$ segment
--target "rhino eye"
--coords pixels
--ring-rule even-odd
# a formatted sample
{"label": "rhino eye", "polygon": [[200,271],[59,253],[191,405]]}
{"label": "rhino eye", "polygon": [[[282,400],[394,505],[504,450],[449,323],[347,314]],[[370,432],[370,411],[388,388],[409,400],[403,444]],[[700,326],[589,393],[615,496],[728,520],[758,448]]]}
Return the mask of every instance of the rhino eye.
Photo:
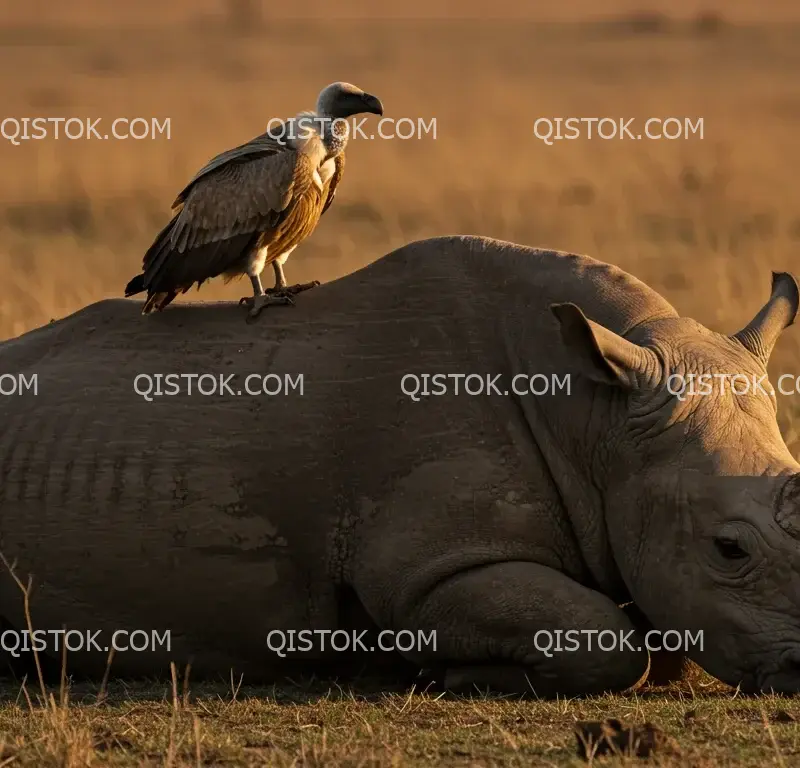
{"label": "rhino eye", "polygon": [[748,557],[748,553],[741,547],[736,539],[725,537],[713,537],[715,547],[722,557],[728,560],[741,560]]}

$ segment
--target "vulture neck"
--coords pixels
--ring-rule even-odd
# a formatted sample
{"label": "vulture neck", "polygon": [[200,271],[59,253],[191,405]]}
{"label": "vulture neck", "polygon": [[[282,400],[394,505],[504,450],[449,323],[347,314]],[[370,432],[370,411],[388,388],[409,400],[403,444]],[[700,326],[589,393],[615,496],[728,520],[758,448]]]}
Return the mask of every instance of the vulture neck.
{"label": "vulture neck", "polygon": [[305,131],[312,130],[319,135],[326,150],[326,154],[323,162],[335,157],[345,151],[349,138],[349,126],[345,118],[336,118],[323,112],[300,112],[293,121]]}
{"label": "vulture neck", "polygon": [[342,153],[346,148],[349,138],[349,126],[347,120],[343,118],[335,118],[323,112],[319,113],[321,128],[320,133],[323,143],[327,150],[327,160]]}

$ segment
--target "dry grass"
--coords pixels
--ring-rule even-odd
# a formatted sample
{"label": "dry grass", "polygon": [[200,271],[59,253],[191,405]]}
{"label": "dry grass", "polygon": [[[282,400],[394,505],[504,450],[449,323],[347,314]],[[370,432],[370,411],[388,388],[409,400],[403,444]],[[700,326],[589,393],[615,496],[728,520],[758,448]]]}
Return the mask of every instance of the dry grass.
{"label": "dry grass", "polygon": [[[423,692],[378,691],[362,686],[359,693],[320,681],[262,689],[207,684],[182,692],[180,678],[175,684],[112,682],[108,697],[99,704],[95,690],[82,685],[71,689],[66,706],[42,707],[27,703],[18,686],[0,689],[0,764],[43,766],[126,765],[410,766],[414,765],[529,766],[585,766],[576,756],[575,720],[602,719],[612,715],[628,722],[652,721],[676,738],[681,754],[657,755],[649,764],[694,767],[795,765],[800,757],[800,730],[790,717],[800,717],[798,702],[779,697],[738,698],[709,680],[648,691],[627,697],[612,696],[570,701],[527,701],[484,697],[460,698]],[[612,765],[637,762],[618,758]]]}
{"label": "dry grass", "polygon": [[[210,156],[263,130],[267,120],[311,105],[319,87],[334,79],[349,79],[382,96],[388,116],[437,118],[438,139],[353,142],[342,192],[314,236],[290,259],[289,280],[334,279],[413,239],[449,233],[471,233],[583,252],[623,266],[665,294],[681,312],[730,333],[751,317],[767,297],[770,269],[800,269],[800,192],[796,183],[800,128],[800,29],[786,21],[799,16],[794,3],[663,3],[669,14],[635,14],[638,3],[604,3],[605,15],[628,14],[612,22],[545,23],[555,12],[532,13],[519,3],[492,3],[493,17],[528,16],[474,21],[486,4],[460,4],[457,20],[325,20],[321,3],[304,5],[316,20],[275,19],[248,11],[248,5],[198,2],[112,4],[79,0],[43,11],[35,4],[0,2],[0,74],[5,116],[171,117],[171,141],[29,141],[18,147],[0,142],[0,339],[13,336],[104,297],[120,295],[183,183]],[[797,712],[797,702],[742,698],[700,687],[578,702],[461,701],[406,693],[354,695],[317,684],[264,691],[198,687],[183,705],[168,686],[112,683],[105,703],[77,686],[61,704],[29,707],[17,684],[4,689],[8,703],[0,708],[1,764],[57,765],[116,764],[422,765],[569,765],[573,751],[572,721],[614,715],[638,721],[650,718],[678,737],[685,751],[679,765],[792,765],[800,758],[798,727],[769,720],[779,708]],[[531,136],[536,117],[567,116],[704,117],[706,138],[683,141],[563,141],[550,148]],[[800,395],[780,398],[780,422],[791,449],[800,454]],[[800,331],[782,338],[773,360],[773,373],[800,372]],[[402,15],[446,16],[446,3],[404,4]],[[591,5],[579,1],[557,3],[560,18],[576,22]],[[242,285],[205,287],[201,298],[239,298]],[[353,0],[336,5],[340,16],[365,14]]]}

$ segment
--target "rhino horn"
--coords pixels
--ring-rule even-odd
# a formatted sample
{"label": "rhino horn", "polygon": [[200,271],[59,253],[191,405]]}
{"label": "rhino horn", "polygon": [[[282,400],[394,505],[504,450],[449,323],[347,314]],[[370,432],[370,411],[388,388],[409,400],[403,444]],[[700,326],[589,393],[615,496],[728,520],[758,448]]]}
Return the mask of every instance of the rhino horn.
{"label": "rhino horn", "polygon": [[787,272],[773,272],[771,296],[756,316],[748,325],[733,336],[737,340],[766,366],[773,348],[781,332],[795,321],[800,305],[800,285],[795,277]]}
{"label": "rhino horn", "polygon": [[600,324],[588,319],[577,305],[570,303],[551,304],[550,309],[559,322],[562,341],[572,353],[582,372],[592,380],[605,384],[619,385],[629,388],[634,388],[659,379],[662,365],[653,351],[633,343]]}
{"label": "rhino horn", "polygon": [[796,474],[785,483],[778,497],[776,513],[776,521],[781,528],[793,537],[800,538],[800,474]]}

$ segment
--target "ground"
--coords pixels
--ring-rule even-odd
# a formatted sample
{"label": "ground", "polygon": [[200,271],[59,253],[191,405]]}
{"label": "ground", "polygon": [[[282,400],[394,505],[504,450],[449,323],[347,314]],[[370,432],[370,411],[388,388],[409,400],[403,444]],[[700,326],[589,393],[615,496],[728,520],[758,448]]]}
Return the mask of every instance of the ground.
{"label": "ground", "polygon": [[[265,130],[268,120],[311,107],[320,88],[335,79],[351,80],[383,99],[387,117],[436,120],[438,132],[407,140],[354,139],[338,198],[311,239],[294,253],[285,268],[290,282],[339,278],[412,239],[465,232],[589,254],[624,267],[663,293],[682,312],[721,332],[736,332],[768,298],[770,270],[800,269],[800,157],[800,10],[794,2],[735,0],[652,2],[646,14],[634,0],[602,2],[603,21],[588,18],[600,4],[586,0],[541,4],[497,0],[491,4],[464,1],[455,12],[436,0],[411,0],[399,6],[338,0],[336,19],[322,0],[301,4],[305,19],[277,18],[253,0],[141,0],[137,4],[77,0],[49,7],[0,0],[0,79],[5,117],[63,116],[102,117],[106,130],[115,117],[171,119],[171,139],[0,141],[0,339],[12,337],[104,297],[120,296],[186,180],[210,157]],[[577,761],[572,726],[577,719],[651,720],[678,739],[684,756],[665,758],[665,765],[792,765],[800,761],[800,729],[780,712],[800,717],[799,701],[744,697],[698,678],[680,687],[576,702],[459,700],[418,692],[350,693],[329,683],[255,690],[192,686],[187,707],[174,707],[171,684],[110,683],[108,701],[97,706],[94,692],[75,686],[67,707],[38,708],[36,683],[26,682],[30,707],[18,681],[6,681],[0,712],[1,766],[170,763],[304,765],[568,765]],[[634,118],[640,128],[648,117],[704,118],[704,135],[675,140],[564,140],[549,146],[532,135],[536,119],[562,116]],[[785,333],[772,358],[771,375],[800,374],[800,328]],[[779,397],[779,422],[792,453],[800,455],[800,392]],[[213,283],[190,299],[239,299],[247,285]]]}
{"label": "ground", "polygon": [[[0,694],[6,702],[0,709],[0,730],[3,738],[0,765],[63,766],[106,765],[401,766],[434,765],[483,766],[574,766],[587,764],[577,756],[574,722],[616,717],[626,723],[651,721],[676,740],[678,750],[651,757],[651,764],[667,766],[791,766],[800,761],[800,702],[780,697],[743,697],[700,674],[692,681],[666,688],[646,689],[635,695],[602,697],[576,701],[529,701],[516,699],[460,698],[417,690],[373,691],[362,685],[358,691],[319,681],[257,690],[237,683],[188,686],[186,694],[179,674],[174,692],[171,684],[111,682],[105,699],[98,704],[98,686],[75,686],[64,705],[56,690],[50,707],[44,710],[35,703],[37,687],[26,686],[31,705],[19,685],[5,687]],[[636,758],[594,758],[600,764],[633,764]]]}

